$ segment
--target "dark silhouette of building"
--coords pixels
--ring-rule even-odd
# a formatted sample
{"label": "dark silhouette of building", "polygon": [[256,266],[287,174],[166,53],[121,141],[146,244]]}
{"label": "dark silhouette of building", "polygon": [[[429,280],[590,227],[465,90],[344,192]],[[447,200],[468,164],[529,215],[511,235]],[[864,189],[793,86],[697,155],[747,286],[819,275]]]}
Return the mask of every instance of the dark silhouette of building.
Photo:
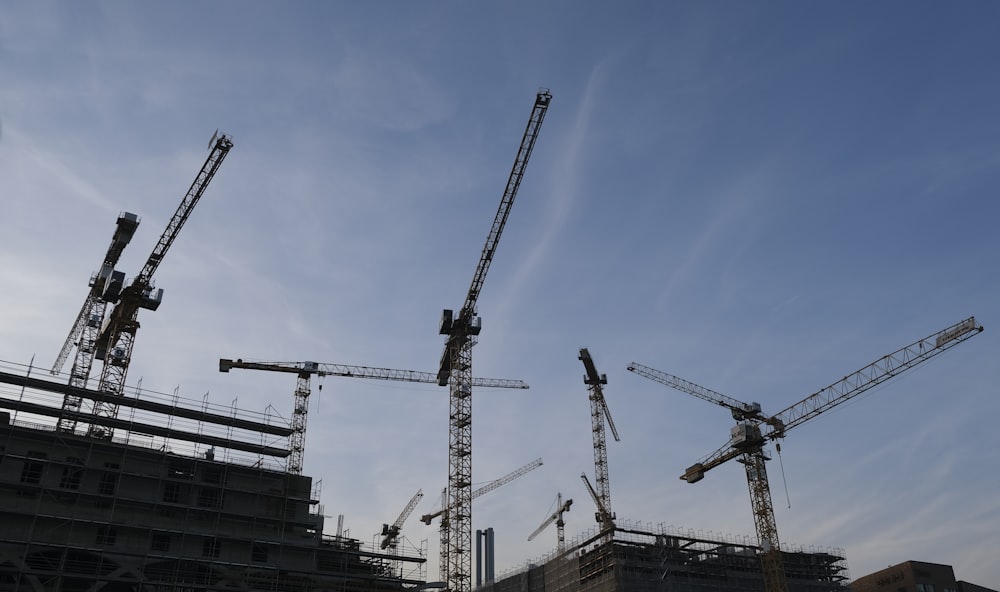
{"label": "dark silhouette of building", "polygon": [[974,584],[957,580],[952,566],[910,560],[858,578],[852,584],[855,592],[995,592],[997,591]]}
{"label": "dark silhouette of building", "polygon": [[[192,592],[207,590],[326,592],[381,592],[408,589],[424,583],[424,552],[401,546],[384,551],[343,535],[326,536],[318,489],[309,476],[290,473],[281,466],[290,429],[286,420],[227,407],[223,409],[146,391],[126,393],[117,418],[91,419],[115,430],[86,429],[84,415],[76,429],[59,429],[55,418],[67,412],[61,405],[67,386],[0,370],[0,442],[0,591],[9,592]],[[100,393],[76,389],[73,395],[100,397]]]}

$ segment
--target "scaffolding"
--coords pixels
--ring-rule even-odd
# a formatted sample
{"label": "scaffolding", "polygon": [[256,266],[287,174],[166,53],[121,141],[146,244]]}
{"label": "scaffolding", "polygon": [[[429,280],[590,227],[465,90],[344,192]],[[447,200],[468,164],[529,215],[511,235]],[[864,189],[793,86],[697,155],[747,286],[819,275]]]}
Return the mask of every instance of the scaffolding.
{"label": "scaffolding", "polygon": [[[288,455],[289,422],[272,411],[253,413],[208,402],[132,388],[120,402],[130,413],[99,420],[116,422],[112,440],[57,429],[67,385],[31,378],[29,369],[0,361],[0,591],[190,592],[223,589],[246,591],[373,592],[408,589],[425,583],[426,547],[399,546],[390,553],[348,537],[325,535],[317,485],[307,476],[290,474],[282,464]],[[77,388],[73,394],[89,399],[101,394]]]}
{"label": "scaffolding", "polygon": [[[484,592],[741,592],[764,589],[759,550],[751,538],[685,529],[663,524],[656,525],[619,520],[611,538],[605,531],[595,528],[568,541],[564,552],[555,551],[500,574],[496,581],[479,588]],[[790,547],[783,551],[790,592],[845,592],[849,586],[846,558],[843,549]]]}

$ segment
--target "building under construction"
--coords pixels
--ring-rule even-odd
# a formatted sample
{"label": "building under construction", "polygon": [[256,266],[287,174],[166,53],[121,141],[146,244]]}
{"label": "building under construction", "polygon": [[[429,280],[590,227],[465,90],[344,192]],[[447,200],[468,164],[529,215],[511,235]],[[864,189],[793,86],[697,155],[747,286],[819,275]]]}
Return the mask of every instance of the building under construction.
{"label": "building under construction", "polygon": [[[621,520],[611,533],[596,529],[567,542],[564,552],[556,551],[522,567],[500,575],[495,582],[480,587],[485,592],[739,592],[764,589],[759,548],[746,539],[682,530],[662,525],[630,524]],[[844,550],[795,549],[782,552],[789,592],[844,592],[849,589],[849,579]]]}
{"label": "building under construction", "polygon": [[[65,397],[101,402],[102,393],[34,377],[26,368],[3,364],[0,371],[0,591],[115,591],[146,592],[207,590],[345,592],[404,590],[424,583],[426,549],[395,545],[385,550],[342,535],[326,536],[318,488],[309,477],[286,470],[292,423],[274,414],[258,414],[131,388],[114,403],[121,409],[115,416],[101,417],[65,409]],[[59,427],[74,418],[74,430]]]}

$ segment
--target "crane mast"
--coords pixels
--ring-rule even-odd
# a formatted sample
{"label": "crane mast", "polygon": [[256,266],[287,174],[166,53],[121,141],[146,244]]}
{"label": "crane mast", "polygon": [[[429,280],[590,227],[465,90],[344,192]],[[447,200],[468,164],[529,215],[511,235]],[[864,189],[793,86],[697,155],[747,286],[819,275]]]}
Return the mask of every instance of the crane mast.
{"label": "crane mast", "polygon": [[[220,372],[228,372],[232,368],[291,373],[297,374],[292,421],[292,434],[290,440],[291,453],[288,460],[287,471],[293,474],[301,474],[305,447],[305,438],[308,413],[308,402],[311,392],[311,376],[336,376],[380,380],[425,383],[437,383],[437,376],[429,372],[337,364],[319,363],[309,361],[301,362],[274,362],[219,359]],[[516,380],[481,378],[472,378],[473,386],[492,388],[506,388],[527,389],[528,385],[522,381]]]}
{"label": "crane mast", "polygon": [[[124,249],[133,237],[140,220],[135,214],[124,212],[118,216],[115,231],[99,271],[92,276],[89,283],[90,289],[81,309],[50,372],[54,375],[60,372],[75,345],[77,349],[68,384],[80,388],[86,388],[94,358],[96,340],[105,317],[108,303],[118,299],[125,280],[124,273],[114,269]],[[76,395],[67,394],[64,398],[62,409],[66,412],[58,420],[57,429],[62,432],[74,432],[77,424],[76,415],[80,410],[83,399]]]}
{"label": "crane mast", "polygon": [[551,98],[547,89],[538,93],[494,221],[489,233],[465,301],[457,316],[449,309],[443,311],[439,333],[447,336],[438,374],[438,385],[450,385],[449,406],[449,469],[448,494],[451,517],[457,527],[450,529],[446,550],[441,560],[447,575],[446,579],[450,592],[470,592],[472,584],[471,452],[472,347],[476,344],[481,328],[481,320],[477,315],[477,301],[523,176]]}
{"label": "crane mast", "polygon": [[603,394],[603,385],[608,383],[606,374],[599,374],[587,348],[580,348],[579,359],[583,362],[585,369],[584,383],[588,386],[591,410],[596,488],[595,494],[598,508],[596,518],[603,530],[613,530],[615,515],[611,510],[610,489],[607,452],[607,441],[605,427],[605,420],[615,440],[621,441],[612,419]]}
{"label": "crane mast", "polygon": [[[125,379],[131,359],[136,333],[139,327],[138,312],[140,308],[156,310],[162,299],[162,289],[155,289],[152,282],[153,276],[173,242],[233,145],[230,137],[216,133],[210,142],[210,153],[194,181],[169,222],[143,267],[131,283],[122,290],[120,297],[105,323],[95,344],[95,357],[103,361],[103,365],[98,390],[114,397],[121,397],[124,389]],[[118,404],[113,399],[94,403],[93,416],[112,418],[117,416]],[[89,433],[95,436],[110,439],[113,434],[111,428],[91,426]]]}
{"label": "crane mast", "polygon": [[747,404],[672,375],[632,362],[627,369],[632,372],[729,409],[738,424],[732,428],[729,442],[710,455],[686,469],[681,478],[689,483],[699,482],[707,471],[733,459],[744,465],[761,554],[762,568],[766,592],[787,592],[788,588],[780,547],[765,463],[769,459],[763,447],[769,442],[784,438],[787,431],[926,361],[980,333],[983,329],[972,316],[936,333],[901,348],[791,405],[773,416],[762,414],[759,402]]}

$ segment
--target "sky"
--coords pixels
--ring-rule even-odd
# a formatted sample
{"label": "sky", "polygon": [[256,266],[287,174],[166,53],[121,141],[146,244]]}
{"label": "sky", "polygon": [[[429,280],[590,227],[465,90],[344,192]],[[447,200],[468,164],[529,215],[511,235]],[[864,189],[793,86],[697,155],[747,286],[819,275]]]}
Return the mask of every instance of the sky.
{"label": "sky", "polygon": [[[131,278],[142,266],[205,159],[207,141],[218,128],[236,144],[155,274],[165,296],[159,311],[143,311],[127,383],[242,408],[291,412],[295,379],[285,374],[218,369],[218,358],[318,362],[436,371],[444,343],[437,329],[442,310],[462,307],[539,88],[554,96],[477,304],[484,328],[472,355],[475,376],[525,380],[529,391],[475,390],[473,408],[473,478],[480,485],[541,457],[543,466],[474,501],[474,529],[495,528],[497,571],[520,567],[555,548],[554,526],[528,543],[527,536],[551,514],[557,494],[575,501],[565,520],[569,539],[595,527],[593,507],[579,474],[594,475],[589,399],[577,353],[585,346],[609,381],[603,391],[622,440],[608,442],[611,504],[619,519],[737,537],[755,537],[744,473],[734,461],[714,469],[697,485],[679,480],[685,468],[728,441],[729,412],[626,371],[634,360],[775,413],[883,356],[972,315],[986,328],[980,336],[789,432],[768,468],[780,541],[793,547],[845,549],[852,579],[907,560],[951,564],[958,578],[1000,590],[1000,447],[998,383],[1000,175],[1000,4],[993,2],[520,2],[11,2],[0,6],[0,360],[49,368],[62,347],[123,210],[140,215],[141,225],[117,267]],[[304,472],[320,481],[329,534],[340,514],[351,536],[370,542],[420,488],[425,497],[402,529],[409,542],[428,545],[428,579],[437,579],[437,529],[416,519],[436,509],[447,478],[447,388],[330,377],[312,384]]]}

